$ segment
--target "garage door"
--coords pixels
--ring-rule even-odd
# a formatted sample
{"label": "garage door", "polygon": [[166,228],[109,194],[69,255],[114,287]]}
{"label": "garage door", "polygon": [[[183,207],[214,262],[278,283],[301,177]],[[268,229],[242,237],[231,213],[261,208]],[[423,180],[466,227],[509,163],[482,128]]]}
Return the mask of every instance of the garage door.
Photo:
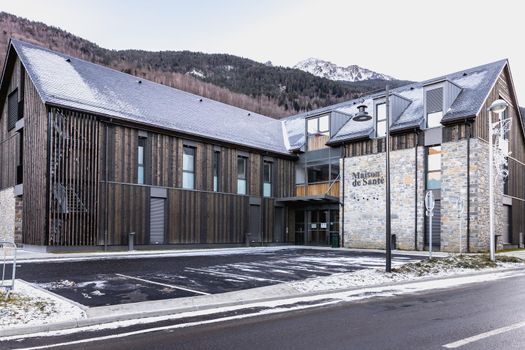
{"label": "garage door", "polygon": [[164,244],[165,224],[165,199],[161,198],[151,198],[150,207],[150,244]]}

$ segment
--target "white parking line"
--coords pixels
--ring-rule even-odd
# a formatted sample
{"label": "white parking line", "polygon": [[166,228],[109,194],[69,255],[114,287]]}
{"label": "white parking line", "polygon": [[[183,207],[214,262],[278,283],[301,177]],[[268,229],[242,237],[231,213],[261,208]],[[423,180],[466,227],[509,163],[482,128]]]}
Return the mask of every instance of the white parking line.
{"label": "white parking line", "polygon": [[204,295],[210,295],[210,293],[203,292],[190,289],[183,287],[167,284],[153,281],[140,278],[122,274],[117,274],[115,275],[122,277],[130,279],[132,279],[147,283],[166,287],[170,288],[175,289],[186,291],[193,293]]}
{"label": "white parking line", "polygon": [[471,343],[493,336],[497,335],[517,329],[525,327],[525,320],[508,326],[496,329],[470,337],[451,343],[444,345],[442,347],[451,349],[460,347],[465,345]]}
{"label": "white parking line", "polygon": [[228,273],[224,272],[210,270],[191,268],[187,268],[184,270],[191,271],[203,274],[214,275],[219,275],[240,279],[238,278],[247,279],[251,279],[261,281],[268,281],[280,283],[285,283],[285,281],[274,279],[265,278],[250,276],[245,275]]}

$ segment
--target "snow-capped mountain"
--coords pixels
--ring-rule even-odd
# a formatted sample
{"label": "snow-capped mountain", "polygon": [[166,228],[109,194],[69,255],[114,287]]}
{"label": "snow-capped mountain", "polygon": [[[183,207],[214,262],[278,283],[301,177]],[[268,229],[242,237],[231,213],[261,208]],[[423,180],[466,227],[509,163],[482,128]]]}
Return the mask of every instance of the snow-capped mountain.
{"label": "snow-capped mountain", "polygon": [[328,61],[314,58],[309,58],[296,64],[293,68],[308,72],[314,75],[336,81],[345,81],[354,82],[374,79],[391,80],[396,80],[393,77],[383,74],[375,72],[357,65],[351,65],[347,67],[342,67]]}

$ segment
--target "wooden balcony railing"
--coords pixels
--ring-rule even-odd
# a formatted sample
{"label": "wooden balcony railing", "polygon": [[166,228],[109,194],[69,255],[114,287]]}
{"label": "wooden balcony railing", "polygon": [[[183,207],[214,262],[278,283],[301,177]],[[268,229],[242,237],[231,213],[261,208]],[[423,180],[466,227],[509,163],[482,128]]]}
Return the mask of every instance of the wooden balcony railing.
{"label": "wooden balcony railing", "polygon": [[325,182],[319,182],[306,185],[296,185],[296,196],[305,196],[324,195],[326,194],[335,197],[339,197],[340,185],[339,181],[329,181]]}

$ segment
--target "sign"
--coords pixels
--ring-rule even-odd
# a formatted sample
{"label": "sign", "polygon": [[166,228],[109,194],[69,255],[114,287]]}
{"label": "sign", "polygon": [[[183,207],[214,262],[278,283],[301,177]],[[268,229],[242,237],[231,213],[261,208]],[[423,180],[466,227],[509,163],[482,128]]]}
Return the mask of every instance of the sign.
{"label": "sign", "polygon": [[380,171],[371,172],[369,171],[362,172],[352,172],[352,186],[355,187],[367,186],[382,185],[386,183],[384,177]]}
{"label": "sign", "polygon": [[327,227],[327,223],[320,223],[320,228],[322,229],[326,229]]}
{"label": "sign", "polygon": [[432,258],[432,246],[433,234],[432,230],[433,212],[435,206],[435,202],[433,194],[433,191],[429,190],[426,194],[425,197],[425,201],[424,199],[426,210],[426,214],[429,218],[428,223],[429,221],[429,232],[428,230],[429,238],[428,240],[429,244],[429,258]]}

